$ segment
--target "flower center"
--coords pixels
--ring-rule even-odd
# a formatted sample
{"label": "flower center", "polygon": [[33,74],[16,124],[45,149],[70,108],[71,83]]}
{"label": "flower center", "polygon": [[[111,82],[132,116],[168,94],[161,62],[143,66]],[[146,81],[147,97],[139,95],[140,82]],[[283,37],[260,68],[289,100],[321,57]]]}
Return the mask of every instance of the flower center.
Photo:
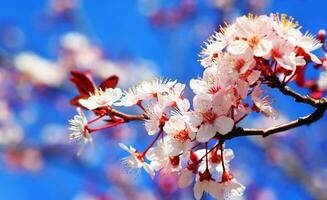
{"label": "flower center", "polygon": [[206,169],[203,173],[199,173],[199,180],[202,181],[209,181],[214,180],[212,177],[212,176],[208,169]]}
{"label": "flower center", "polygon": [[203,114],[203,118],[205,122],[209,124],[213,124],[216,118],[217,118],[217,114],[213,112],[209,112],[211,111],[204,113]]}
{"label": "flower center", "polygon": [[254,35],[248,42],[249,46],[253,49],[255,49],[259,43],[260,42],[260,38],[258,34]]}
{"label": "flower center", "polygon": [[189,139],[188,132],[187,130],[183,130],[181,131],[173,137],[175,138],[175,139],[183,143],[184,142]]}
{"label": "flower center", "polygon": [[275,58],[281,58],[283,55],[282,54],[278,49],[274,48],[271,50],[271,56]]}
{"label": "flower center", "polygon": [[221,155],[218,155],[216,152],[215,154],[211,154],[210,157],[210,162],[217,164],[219,164],[222,160]]}
{"label": "flower center", "polygon": [[227,171],[223,172],[222,176],[221,183],[227,182],[232,180],[234,177],[230,172],[225,172]]}
{"label": "flower center", "polygon": [[175,166],[175,168],[179,166],[180,160],[179,156],[177,156],[171,157],[173,156],[169,157],[170,161],[170,163],[171,163],[174,168]]}
{"label": "flower center", "polygon": [[145,162],[144,158],[144,154],[142,153],[140,153],[136,151],[135,150],[134,154],[137,159],[142,162]]}
{"label": "flower center", "polygon": [[209,90],[209,94],[214,94],[218,92],[221,88],[221,87],[217,85],[213,85]]}

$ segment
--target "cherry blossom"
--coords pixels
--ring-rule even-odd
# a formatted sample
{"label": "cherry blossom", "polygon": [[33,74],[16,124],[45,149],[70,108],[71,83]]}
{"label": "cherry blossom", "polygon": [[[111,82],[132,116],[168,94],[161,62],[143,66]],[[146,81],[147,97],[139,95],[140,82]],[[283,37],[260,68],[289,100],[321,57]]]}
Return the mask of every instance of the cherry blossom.
{"label": "cherry blossom", "polygon": [[200,200],[202,197],[204,192],[206,192],[213,196],[216,196],[217,191],[215,179],[213,179],[208,169],[202,173],[200,172],[194,186],[193,190],[195,199]]}
{"label": "cherry blossom", "polygon": [[148,151],[146,155],[147,159],[151,161],[150,165],[154,170],[158,171],[162,169],[163,174],[164,173],[169,173],[174,171],[178,171],[180,170],[182,166],[181,165],[180,158],[178,155],[174,156],[171,156],[168,151],[169,151],[169,147],[167,144],[167,135],[162,141],[158,142],[157,146],[150,149]]}
{"label": "cherry blossom", "polygon": [[130,146],[131,147],[128,147],[125,145],[121,143],[119,143],[119,145],[121,148],[131,154],[129,155],[131,156],[122,159],[122,162],[124,166],[126,166],[127,169],[130,174],[132,170],[137,169],[143,168],[149,175],[153,178],[155,174],[153,169],[149,164],[145,162],[144,157],[145,156],[137,151],[137,150]]}
{"label": "cherry blossom", "polygon": [[81,148],[79,150],[78,154],[80,154],[83,150],[85,144],[91,143],[94,141],[93,140],[89,131],[88,126],[88,122],[85,116],[83,111],[78,106],[77,110],[78,114],[74,116],[74,118],[70,120],[69,121],[70,127],[69,129],[71,132],[69,136],[69,138],[73,141],[75,141],[82,144]]}
{"label": "cherry blossom", "polygon": [[269,97],[270,96],[266,96],[262,98],[261,97],[263,93],[263,90],[258,86],[254,88],[252,95],[252,99],[254,103],[254,104],[258,110],[258,111],[262,112],[265,116],[268,116],[274,118],[274,119],[278,118],[278,114],[276,110],[271,107],[271,101]]}
{"label": "cherry blossom", "polygon": [[234,198],[242,196],[245,189],[245,186],[244,186],[237,181],[233,176],[233,175],[227,172],[224,172],[222,176],[222,181],[218,183],[216,183],[217,189],[216,198],[219,199],[234,199]]}
{"label": "cherry blossom", "polygon": [[202,123],[199,128],[196,135],[196,139],[200,142],[206,142],[215,136],[216,132],[219,132],[221,134],[225,134],[232,130],[234,122],[230,117],[224,116],[232,105],[231,98],[229,95],[220,94],[215,95],[214,98],[207,94],[197,95],[194,98],[194,107],[195,111],[202,119]]}
{"label": "cherry blossom", "polygon": [[110,88],[109,88],[104,91],[100,90],[102,89],[96,91],[95,94],[91,94],[89,98],[87,99],[80,99],[79,102],[80,104],[90,110],[93,110],[97,108],[109,106],[115,105],[113,104],[120,99],[121,95],[121,89],[117,88],[114,89]]}

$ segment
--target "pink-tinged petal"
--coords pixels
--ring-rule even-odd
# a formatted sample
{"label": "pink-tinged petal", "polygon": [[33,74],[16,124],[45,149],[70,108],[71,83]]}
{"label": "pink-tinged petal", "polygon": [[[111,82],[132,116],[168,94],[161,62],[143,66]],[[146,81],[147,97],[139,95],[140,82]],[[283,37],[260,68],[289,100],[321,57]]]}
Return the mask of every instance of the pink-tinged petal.
{"label": "pink-tinged petal", "polygon": [[221,134],[223,134],[223,135],[228,133],[229,132],[233,129],[234,123],[233,119],[230,118],[225,116],[222,116],[218,117],[215,121],[215,127],[217,131]]}
{"label": "pink-tinged petal", "polygon": [[233,103],[233,97],[229,94],[223,93],[225,92],[220,92],[215,95],[213,101],[213,110],[217,115],[221,115],[226,114],[229,110]]}
{"label": "pink-tinged petal", "polygon": [[236,89],[241,98],[244,99],[247,97],[249,86],[247,82],[242,80],[240,80],[237,82]]}
{"label": "pink-tinged petal", "polygon": [[220,197],[224,198],[223,197],[222,195],[221,197],[221,184],[218,182],[210,181],[209,186],[209,187],[208,191],[210,195],[217,199],[221,199]]}
{"label": "pink-tinged petal", "polygon": [[297,66],[301,66],[306,65],[306,62],[304,58],[299,56],[300,57],[295,57],[294,62],[295,65]]}
{"label": "pink-tinged petal", "polygon": [[193,100],[194,109],[199,112],[203,112],[202,113],[209,111],[212,107],[212,105],[211,96],[207,94],[198,94],[200,95],[196,95]]}
{"label": "pink-tinged petal", "polygon": [[214,138],[214,136],[216,132],[213,126],[209,124],[203,124],[199,129],[196,136],[197,141],[201,142],[203,143],[209,141],[213,136]]}
{"label": "pink-tinged petal", "polygon": [[234,153],[232,149],[224,149],[224,158],[226,162],[227,162],[231,161],[234,157]]}
{"label": "pink-tinged petal", "polygon": [[184,100],[179,99],[181,100],[176,101],[177,106],[179,110],[183,112],[187,112],[190,108],[190,103],[188,99],[182,99]]}
{"label": "pink-tinged petal", "polygon": [[228,192],[230,196],[236,197],[241,196],[242,196],[245,190],[245,186],[244,186],[237,181],[236,179],[233,179],[227,183],[228,185],[229,186],[225,188],[230,191],[228,191]]}
{"label": "pink-tinged petal", "polygon": [[205,81],[198,79],[192,79],[190,82],[190,86],[194,93],[197,94],[206,93],[206,92],[208,89],[207,83]]}
{"label": "pink-tinged petal", "polygon": [[178,186],[181,188],[185,188],[187,187],[192,183],[193,179],[193,172],[187,169],[184,169],[181,173],[179,178],[178,181]]}
{"label": "pink-tinged petal", "polygon": [[197,129],[196,127],[200,126],[203,120],[203,119],[202,115],[192,112],[194,113],[187,113],[186,116],[186,120],[187,118],[190,124],[190,127],[192,131],[196,131]]}
{"label": "pink-tinged petal", "polygon": [[284,57],[282,58],[275,58],[278,64],[285,69],[291,71],[295,71],[296,67],[292,61],[289,57]]}
{"label": "pink-tinged petal", "polygon": [[311,60],[312,61],[317,64],[321,64],[322,63],[320,59],[315,55],[311,53],[309,53]]}
{"label": "pink-tinged petal", "polygon": [[204,190],[205,190],[205,185],[207,184],[204,184],[204,182],[197,181],[194,186],[193,190],[195,199],[198,200],[200,200],[202,198]]}
{"label": "pink-tinged petal", "polygon": [[125,144],[121,143],[119,143],[119,145],[121,148],[127,152],[133,154],[131,153],[135,153],[131,150],[133,149],[128,148]]}
{"label": "pink-tinged petal", "polygon": [[145,121],[145,124],[144,124],[147,131],[149,135],[153,135],[157,133],[159,130],[159,121],[156,119],[152,119]]}
{"label": "pink-tinged petal", "polygon": [[263,57],[267,56],[270,52],[272,48],[272,42],[268,40],[262,39],[259,43],[254,50],[254,55],[257,57]]}
{"label": "pink-tinged petal", "polygon": [[257,81],[258,81],[259,78],[261,74],[261,71],[257,70],[253,70],[249,76],[247,78],[248,83],[251,85],[255,83]]}
{"label": "pink-tinged petal", "polygon": [[78,102],[84,107],[90,110],[93,110],[99,107],[99,105],[95,102],[97,101],[93,99],[96,97],[91,96],[90,98],[86,99],[79,99]]}
{"label": "pink-tinged petal", "polygon": [[227,51],[232,54],[235,55],[241,55],[245,53],[246,53],[249,48],[249,46],[247,42],[242,40],[237,40],[232,42],[231,42],[227,48]]}
{"label": "pink-tinged petal", "polygon": [[155,174],[154,170],[151,168],[151,166],[146,163],[144,163],[143,167],[148,174],[150,175],[152,179],[154,178]]}

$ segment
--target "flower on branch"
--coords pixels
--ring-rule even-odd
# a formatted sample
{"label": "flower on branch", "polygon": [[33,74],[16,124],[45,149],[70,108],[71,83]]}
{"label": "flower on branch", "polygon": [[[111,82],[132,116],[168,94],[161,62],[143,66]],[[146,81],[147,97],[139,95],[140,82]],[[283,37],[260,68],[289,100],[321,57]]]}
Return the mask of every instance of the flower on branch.
{"label": "flower on branch", "polygon": [[78,114],[74,116],[74,118],[70,120],[69,121],[70,127],[69,129],[71,132],[69,136],[69,138],[73,141],[75,141],[82,144],[82,145],[78,153],[79,154],[81,153],[83,149],[85,144],[92,143],[93,140],[89,131],[88,126],[88,122],[82,110],[78,106],[77,110]]}
{"label": "flower on branch", "polygon": [[[200,61],[204,69],[202,77],[191,80],[189,84],[195,95],[191,100],[184,98],[185,84],[167,79],[155,78],[150,81],[144,81],[137,85],[122,92],[120,88],[116,88],[118,77],[112,76],[107,79],[97,88],[89,72],[85,73],[74,71],[71,78],[80,94],[72,100],[72,104],[91,111],[97,115],[95,119],[87,121],[82,111],[78,108],[78,113],[71,122],[71,139],[81,139],[86,143],[92,141],[90,134],[96,131],[107,129],[131,121],[142,121],[147,135],[152,137],[152,141],[142,152],[120,143],[120,147],[131,155],[123,159],[123,164],[127,167],[129,172],[143,168],[153,179],[155,172],[170,173],[177,173],[179,177],[178,184],[182,189],[194,183],[193,191],[196,199],[201,199],[204,193],[208,193],[216,199],[232,199],[243,195],[245,188],[232,174],[230,167],[230,163],[234,156],[232,149],[225,149],[225,142],[230,139],[243,136],[260,136],[264,137],[304,125],[309,125],[322,117],[327,108],[327,98],[321,98],[327,87],[326,58],[320,59],[311,52],[321,47],[327,52],[327,48],[323,44],[325,40],[325,32],[320,31],[318,38],[308,33],[303,34],[298,23],[290,16],[273,14],[259,16],[248,15],[237,18],[235,22],[222,28],[206,41],[200,56]],[[277,89],[287,96],[293,97],[296,102],[305,103],[312,106],[316,109],[312,114],[284,124],[266,129],[247,129],[237,126],[240,122],[254,111],[262,114],[266,117],[277,119],[278,113],[273,107],[271,97],[263,95],[268,87]],[[308,63],[313,63],[315,68],[323,67],[323,71],[318,81],[305,79],[304,69],[308,67]],[[313,98],[304,96],[290,89],[287,85],[292,79],[301,87],[309,88]],[[126,114],[117,110],[120,106],[127,107],[135,106],[141,109],[141,114],[135,115]],[[90,124],[105,117],[106,126],[97,128],[89,128]]]}

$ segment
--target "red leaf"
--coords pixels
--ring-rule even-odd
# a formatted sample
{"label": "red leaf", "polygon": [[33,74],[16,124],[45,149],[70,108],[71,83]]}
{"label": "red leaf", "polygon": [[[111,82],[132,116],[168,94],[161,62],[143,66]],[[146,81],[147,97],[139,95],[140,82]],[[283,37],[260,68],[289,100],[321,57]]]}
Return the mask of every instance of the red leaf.
{"label": "red leaf", "polygon": [[74,83],[81,95],[89,95],[89,93],[94,93],[96,89],[96,87],[92,79],[92,78],[88,72],[85,73],[75,70],[70,72],[72,76],[71,76],[70,80]]}
{"label": "red leaf", "polygon": [[81,96],[77,96],[72,99],[71,99],[70,103],[74,106],[79,107],[83,107],[79,102],[80,99],[86,99],[90,96],[82,95]]}
{"label": "red leaf", "polygon": [[100,88],[104,91],[105,90],[108,88],[115,88],[117,86],[119,79],[117,76],[113,75],[114,76],[111,76],[102,82],[99,87]]}

